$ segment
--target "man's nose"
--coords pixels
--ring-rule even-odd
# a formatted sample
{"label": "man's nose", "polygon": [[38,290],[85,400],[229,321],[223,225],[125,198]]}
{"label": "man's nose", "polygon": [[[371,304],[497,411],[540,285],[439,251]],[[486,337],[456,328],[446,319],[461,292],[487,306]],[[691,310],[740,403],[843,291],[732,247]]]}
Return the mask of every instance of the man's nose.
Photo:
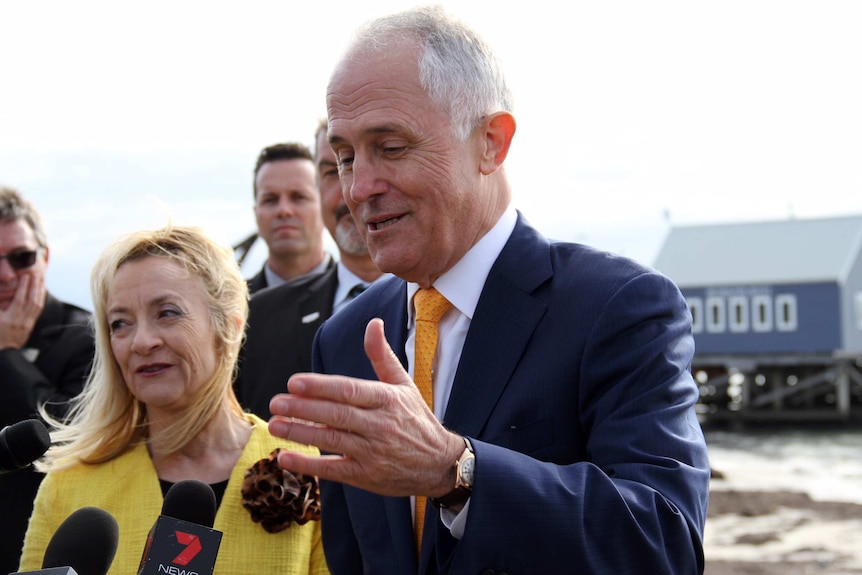
{"label": "man's nose", "polygon": [[11,266],[7,258],[2,258],[0,261],[0,281],[7,283],[13,281],[17,277],[17,273]]}
{"label": "man's nose", "polygon": [[356,203],[361,203],[367,201],[374,196],[385,192],[387,185],[381,174],[379,167],[374,162],[369,159],[361,159],[355,158],[350,172],[344,183],[346,188],[349,199]]}

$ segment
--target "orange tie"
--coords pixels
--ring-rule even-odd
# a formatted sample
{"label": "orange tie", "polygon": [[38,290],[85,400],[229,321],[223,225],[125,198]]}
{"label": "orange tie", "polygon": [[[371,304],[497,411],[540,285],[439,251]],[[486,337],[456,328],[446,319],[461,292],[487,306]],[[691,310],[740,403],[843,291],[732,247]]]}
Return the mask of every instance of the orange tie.
{"label": "orange tie", "polygon": [[[445,297],[432,287],[418,290],[414,296],[415,316],[414,369],[414,381],[426,403],[433,412],[433,379],[432,364],[436,352],[438,339],[438,324],[443,315],[453,306]],[[417,556],[420,549],[425,516],[426,498],[421,496],[415,496],[415,512],[414,533],[417,551]]]}

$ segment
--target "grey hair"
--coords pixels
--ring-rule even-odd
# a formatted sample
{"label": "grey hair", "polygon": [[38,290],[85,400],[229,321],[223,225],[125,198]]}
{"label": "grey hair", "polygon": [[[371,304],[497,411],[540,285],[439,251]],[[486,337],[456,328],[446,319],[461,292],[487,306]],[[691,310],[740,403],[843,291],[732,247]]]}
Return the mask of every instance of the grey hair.
{"label": "grey hair", "polygon": [[0,222],[11,222],[19,219],[25,221],[33,231],[36,240],[41,248],[47,248],[47,236],[40,215],[33,205],[22,196],[16,189],[6,186],[0,186]]}
{"label": "grey hair", "polygon": [[357,30],[351,46],[351,52],[376,52],[387,48],[390,43],[406,40],[418,46],[421,51],[418,62],[420,82],[432,100],[449,113],[456,136],[464,141],[485,115],[500,111],[512,112],[512,95],[499,62],[491,47],[470,27],[447,13],[439,6],[424,6],[372,20]]}

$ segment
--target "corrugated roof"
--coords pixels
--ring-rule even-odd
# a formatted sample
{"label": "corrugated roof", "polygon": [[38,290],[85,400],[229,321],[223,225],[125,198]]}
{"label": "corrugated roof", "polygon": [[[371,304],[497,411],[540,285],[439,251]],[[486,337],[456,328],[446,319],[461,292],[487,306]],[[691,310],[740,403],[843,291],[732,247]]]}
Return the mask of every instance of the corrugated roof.
{"label": "corrugated roof", "polygon": [[862,246],[862,216],[811,219],[797,219],[744,223],[672,227],[653,266],[676,282],[681,287],[698,287],[774,283],[793,283],[831,281],[843,282]]}

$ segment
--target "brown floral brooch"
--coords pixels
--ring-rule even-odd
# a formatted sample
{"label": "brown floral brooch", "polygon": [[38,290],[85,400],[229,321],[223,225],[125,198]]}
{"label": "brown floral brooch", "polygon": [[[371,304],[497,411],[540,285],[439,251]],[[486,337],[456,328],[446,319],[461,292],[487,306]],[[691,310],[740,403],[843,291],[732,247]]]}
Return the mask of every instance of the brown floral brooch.
{"label": "brown floral brooch", "polygon": [[320,519],[320,495],[317,477],[300,474],[296,474],[279,466],[276,459],[282,448],[277,448],[267,458],[257,461],[246,471],[242,487],[242,506],[250,512],[253,521],[260,524],[267,532],[277,533],[287,528],[294,522],[300,525]]}

